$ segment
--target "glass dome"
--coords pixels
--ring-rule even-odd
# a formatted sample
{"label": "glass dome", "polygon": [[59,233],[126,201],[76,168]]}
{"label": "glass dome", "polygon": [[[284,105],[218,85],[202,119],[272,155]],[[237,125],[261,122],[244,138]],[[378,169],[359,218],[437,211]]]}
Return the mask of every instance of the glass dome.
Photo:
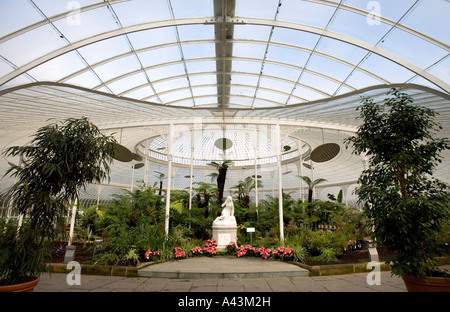
{"label": "glass dome", "polygon": [[[204,129],[196,130],[190,130],[188,126],[181,126],[182,129],[175,138],[173,152],[173,164],[189,166],[192,158],[194,166],[206,166],[212,162],[221,162],[225,160],[231,160],[233,164],[232,168],[236,169],[244,167],[255,166],[255,160],[257,165],[271,165],[277,162],[277,154],[273,140],[270,126],[266,125],[251,126],[245,125],[225,125],[227,126],[207,125]],[[168,160],[167,151],[167,143],[163,136],[159,135],[147,139],[137,144],[137,150],[139,154],[155,162]],[[299,158],[299,153],[298,149],[299,141],[292,138],[286,138],[281,143],[283,150],[282,162],[292,162]],[[304,158],[311,152],[311,148],[307,143],[303,143],[301,153]]]}
{"label": "glass dome", "polygon": [[[326,143],[334,143],[340,146],[339,153],[332,160],[314,164],[314,175],[328,179],[325,188],[346,187],[348,195],[363,167],[360,159],[344,149],[342,141],[357,129],[359,122],[355,111],[363,95],[380,102],[392,86],[401,88],[412,96],[416,104],[433,108],[443,128],[438,135],[450,138],[450,18],[450,2],[445,0],[362,1],[358,0],[106,0],[51,1],[47,0],[0,1],[0,146],[3,151],[10,146],[27,144],[37,129],[51,121],[86,116],[105,133],[113,135],[130,152],[144,158],[140,161],[115,162],[110,183],[94,186],[88,195],[95,198],[101,193],[109,196],[108,187],[127,189],[139,180],[154,182],[154,171],[168,173],[167,153],[168,129],[170,125],[182,130],[173,140],[174,188],[185,189],[192,155],[196,180],[206,181],[208,162],[230,158],[236,164],[228,178],[230,188],[240,179],[256,174],[248,168],[259,165],[267,194],[279,186],[275,150],[282,149],[282,167],[281,184],[284,189],[298,190],[300,169],[305,167],[299,161],[299,140],[303,141],[300,153],[307,160],[307,153]],[[450,154],[447,150],[435,176],[450,183]],[[0,158],[0,171],[6,172],[9,162],[18,163],[16,159]],[[4,176],[0,182],[0,194],[12,183]],[[280,126],[276,147],[271,127]],[[136,169],[135,164],[146,160],[148,165]],[[202,130],[195,131],[200,121]]]}

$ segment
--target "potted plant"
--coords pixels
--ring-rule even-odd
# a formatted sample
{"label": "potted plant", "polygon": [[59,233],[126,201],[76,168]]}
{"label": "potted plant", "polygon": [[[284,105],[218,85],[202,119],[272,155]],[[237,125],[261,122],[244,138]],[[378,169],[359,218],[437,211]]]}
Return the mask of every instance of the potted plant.
{"label": "potted plant", "polygon": [[6,173],[17,179],[8,192],[11,197],[12,203],[18,210],[24,222],[15,223],[9,222],[2,230],[0,241],[0,288],[4,290],[3,286],[38,280],[40,274],[45,268],[44,260],[47,255],[48,245],[58,234],[54,226],[64,219],[67,214],[69,205],[73,204],[77,198],[79,189],[94,181],[101,181],[109,176],[110,166],[117,144],[113,138],[102,134],[97,127],[86,118],[69,118],[61,124],[55,123],[39,128],[30,145],[11,147],[4,152],[6,156],[18,157],[22,160],[20,165],[12,165]]}
{"label": "potted plant", "polygon": [[366,98],[358,108],[362,122],[355,135],[346,140],[346,146],[353,145],[355,154],[362,154],[368,160],[368,166],[362,173],[359,179],[360,186],[356,191],[372,224],[374,238],[391,252],[396,251],[398,255],[386,262],[392,266],[392,273],[403,278],[409,291],[418,290],[410,285],[410,280],[415,284],[421,281],[431,285],[434,276],[441,276],[442,285],[449,291],[449,282],[445,277],[446,273],[438,270],[435,259],[439,254],[439,246],[436,242],[436,238],[449,215],[449,198],[448,185],[433,177],[433,172],[440,160],[440,152],[450,147],[450,141],[446,138],[435,138],[436,133],[442,128],[434,120],[435,112],[431,109],[413,104],[413,100],[409,95],[394,88],[388,93],[388,97],[381,103],[376,103],[371,99]]}

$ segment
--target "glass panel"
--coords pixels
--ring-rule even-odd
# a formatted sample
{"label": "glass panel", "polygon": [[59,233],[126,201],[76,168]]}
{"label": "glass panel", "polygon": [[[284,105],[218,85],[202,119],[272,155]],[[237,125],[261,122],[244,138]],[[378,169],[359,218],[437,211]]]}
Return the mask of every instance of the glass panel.
{"label": "glass panel", "polygon": [[68,23],[66,19],[55,21],[54,24],[59,30],[69,41],[73,42],[112,30],[117,29],[117,25],[108,9],[106,7],[102,7],[97,9],[87,11],[80,13],[80,23]]}
{"label": "glass panel", "polygon": [[159,94],[159,96],[163,103],[173,105],[180,105],[182,102],[169,103],[178,100],[185,99],[189,99],[190,105],[193,105],[192,100],[192,98],[189,90],[180,90],[176,91],[163,94]]}
{"label": "glass panel", "polygon": [[38,80],[43,81],[57,81],[62,78],[86,67],[84,63],[76,52],[71,52],[51,60],[29,71],[28,73]]}
{"label": "glass panel", "polygon": [[171,79],[171,80],[159,83],[154,83],[154,87],[157,93],[165,92],[166,91],[184,87],[188,87],[188,84],[186,78],[178,78],[176,79]]}
{"label": "glass panel", "polygon": [[166,0],[154,0],[150,1],[146,0],[135,0],[133,1],[126,1],[119,3],[113,5],[114,10],[121,22],[124,27],[132,25],[144,23],[159,20],[166,20],[171,18],[168,8]]}
{"label": "glass panel", "polygon": [[332,39],[330,38],[322,37],[319,43],[316,48],[317,51],[322,52],[326,54],[356,65],[367,53],[367,51],[363,49],[347,43],[337,40]]}
{"label": "glass panel", "polygon": [[166,78],[185,74],[183,65],[180,63],[178,64],[164,66],[148,70],[147,69],[147,73],[149,77],[152,81],[155,81]]}
{"label": "glass panel", "polygon": [[29,1],[25,0],[15,0],[13,1],[2,1],[0,4],[0,37],[2,37],[17,30],[24,28],[41,20],[42,20],[42,16],[38,12],[37,10],[33,8]]}
{"label": "glass panel", "polygon": [[335,96],[344,94],[348,93],[352,91],[355,91],[351,89],[344,86],[341,86],[339,90],[335,93],[337,94],[334,94]]}
{"label": "glass panel", "polygon": [[88,45],[79,49],[78,50],[86,61],[90,64],[93,65],[103,60],[107,59],[111,57],[125,53],[130,52],[130,49],[123,37],[116,37]]}
{"label": "glass panel", "polygon": [[[265,90],[259,89],[257,93],[257,97],[261,99],[264,99],[277,102],[281,105],[284,105],[286,102],[288,98],[288,95],[285,95],[277,92],[273,92]],[[272,105],[276,105],[274,104],[272,103]]]}
{"label": "glass panel", "polygon": [[180,54],[179,50],[177,46],[172,46],[139,53],[139,58],[142,64],[145,68],[156,65],[170,62],[180,60]]}
{"label": "glass panel", "polygon": [[173,8],[174,14],[176,18],[200,17],[212,16],[214,15],[214,11],[213,7],[214,1],[206,0],[188,0],[190,1],[182,0],[170,0]]}
{"label": "glass panel", "polygon": [[235,25],[234,28],[233,39],[244,39],[257,40],[266,41],[268,40],[270,35],[271,27],[267,26],[249,25]]}
{"label": "glass panel", "polygon": [[384,58],[375,54],[372,54],[359,66],[391,82],[404,82],[413,76],[414,74],[408,70],[403,67]]}
{"label": "glass panel", "polygon": [[[450,28],[450,21],[449,17],[450,11],[450,5],[449,1],[434,1],[431,6],[429,2],[423,1],[416,6],[414,10],[407,15],[402,21],[403,24],[426,34],[450,46],[450,37],[448,32]],[[398,2],[396,1],[388,1],[391,2]]]}
{"label": "glass panel", "polygon": [[239,0],[236,3],[235,12],[235,16],[243,17],[243,16],[264,18],[273,19],[275,15],[278,6],[278,2],[273,0],[247,0],[243,1]]}
{"label": "glass panel", "polygon": [[326,26],[333,13],[335,9],[334,7],[303,1],[293,0],[287,0],[283,2],[280,11],[277,18],[279,20],[286,20],[318,27],[323,28]]}
{"label": "glass panel", "polygon": [[101,83],[97,77],[91,72],[93,71],[88,71],[86,72],[66,81],[66,83],[81,86],[88,88],[93,88]]}
{"label": "glass panel", "polygon": [[212,97],[208,97],[196,98],[195,101],[196,106],[210,105],[217,106],[217,97],[211,96]]}
{"label": "glass panel", "polygon": [[144,48],[163,44],[176,42],[176,38],[175,33],[173,27],[162,27],[164,28],[153,29],[131,33],[127,35],[135,50],[138,50]]}
{"label": "glass panel", "polygon": [[327,58],[316,55],[313,55],[310,60],[308,64],[308,69],[321,73],[325,75],[336,79],[341,80],[345,79],[348,75],[351,72],[352,68],[336,61],[331,60]]}
{"label": "glass panel", "polygon": [[278,42],[298,46],[312,50],[316,44],[319,38],[319,36],[315,34],[295,30],[291,29],[279,28],[275,28],[272,37],[272,42]]}
{"label": "glass panel", "polygon": [[5,89],[11,87],[13,87],[19,85],[30,83],[35,81],[30,78],[30,76],[26,75],[21,75],[4,84],[3,83],[0,87],[0,89]]}
{"label": "glass panel", "polygon": [[368,24],[366,16],[361,15],[347,11],[343,10],[339,10],[329,28],[330,31],[334,31],[350,37],[364,41],[370,44],[376,44],[382,37],[392,26],[382,23],[378,25],[374,24]]}
{"label": "glass panel", "polygon": [[[321,94],[310,89],[300,85],[296,85],[295,90],[293,90],[292,94],[296,96],[304,99],[308,101],[312,101],[320,99],[324,97],[325,96]],[[300,100],[291,97],[290,101],[296,103],[300,102],[298,101]],[[291,104],[293,103],[288,103]]]}
{"label": "glass panel", "polygon": [[195,60],[196,61],[192,61],[186,62],[186,66],[190,74],[194,73],[207,72],[215,72],[216,70],[216,63],[215,61],[211,61]]}
{"label": "glass panel", "polygon": [[211,43],[211,44],[204,43],[202,44],[186,44],[182,45],[182,49],[185,59],[197,58],[206,57],[215,57],[215,45]]}
{"label": "glass panel", "polygon": [[334,92],[339,86],[339,84],[316,75],[308,73],[309,72],[303,72],[300,82],[301,83],[310,86],[314,87],[330,95],[332,95]]}
{"label": "glass panel", "polygon": [[235,84],[254,85],[256,86],[258,80],[258,76],[255,76],[240,74],[233,72],[231,76],[231,81]]}
{"label": "glass panel", "polygon": [[346,82],[349,85],[357,89],[359,89],[364,88],[369,86],[381,84],[382,82],[360,71],[356,70],[352,74]]}
{"label": "glass panel", "polygon": [[140,66],[137,60],[135,55],[130,55],[132,56],[125,57],[108,63],[101,66],[95,67],[95,71],[104,82],[105,82],[119,76],[132,71],[140,69]]}
{"label": "glass panel", "polygon": [[260,86],[262,87],[274,89],[278,90],[283,92],[290,93],[293,87],[293,83],[290,83],[274,79],[268,78],[263,76],[260,81]]}
{"label": "glass panel", "polygon": [[0,57],[0,77],[1,77],[13,71],[15,69],[12,67],[8,64],[2,59]]}
{"label": "glass panel", "polygon": [[266,45],[261,44],[241,43],[235,43],[233,46],[233,56],[242,57],[259,58],[263,58],[265,53]]}
{"label": "glass panel", "polygon": [[450,85],[450,55],[443,60],[432,67],[428,70],[430,74],[431,74],[437,77],[443,81]]}
{"label": "glass panel", "polygon": [[49,17],[55,16],[62,13],[67,12],[69,13],[77,11],[79,8],[87,6],[96,3],[103,2],[99,0],[88,0],[66,1],[42,0],[32,0],[46,16]]}
{"label": "glass panel", "polygon": [[197,40],[203,40],[207,39],[214,40],[214,26],[210,25],[205,25],[201,24],[203,25],[189,25],[177,26],[180,41]]}
{"label": "glass panel", "polygon": [[201,85],[211,85],[216,84],[216,75],[208,74],[206,75],[190,75],[190,77],[189,78],[192,86]]}
{"label": "glass panel", "polygon": [[431,65],[446,55],[448,52],[440,48],[404,31],[397,29],[393,30],[379,46],[381,48],[398,56],[411,63],[424,69]]}
{"label": "glass panel", "polygon": [[143,99],[150,96],[154,94],[154,93],[151,87],[150,86],[146,86],[144,87],[139,89],[128,93],[123,94],[123,96],[138,99]]}
{"label": "glass panel", "polygon": [[14,38],[2,43],[0,46],[0,54],[15,65],[19,67],[29,62],[66,45],[65,41],[59,37],[52,27],[48,25],[44,25],[44,26],[34,29]]}
{"label": "glass panel", "polygon": [[133,89],[132,88],[146,83],[147,81],[145,77],[142,73],[140,73],[119,80],[115,82],[108,84],[108,86],[115,94],[119,94],[127,90]]}
{"label": "glass panel", "polygon": [[230,94],[235,95],[251,97],[253,97],[255,93],[255,88],[239,86],[232,86],[230,89]]}
{"label": "glass panel", "polygon": [[[295,95],[298,97],[306,99],[307,101],[311,101],[318,100],[324,98],[324,95],[319,93],[315,91],[300,85],[297,85],[294,91],[293,90],[293,95]],[[290,100],[297,102],[293,99]]]}
{"label": "glass panel", "polygon": [[290,80],[295,82],[298,78],[300,74],[301,71],[293,68],[291,67],[284,66],[268,63],[266,63],[264,67],[264,75],[279,77]]}
{"label": "glass panel", "polygon": [[233,60],[232,64],[232,68],[233,72],[245,72],[259,74],[261,70],[262,63],[258,61],[259,62],[253,61],[249,61]]}
{"label": "glass panel", "polygon": [[410,83],[422,85],[441,91],[443,90],[429,81],[419,76],[415,76],[409,81],[408,82]]}
{"label": "glass panel", "polygon": [[248,98],[240,97],[230,96],[230,104],[233,105],[233,104],[239,106],[244,106],[251,107],[252,103],[252,98]]}
{"label": "glass panel", "polygon": [[287,48],[271,45],[268,50],[267,59],[274,60],[289,64],[300,66],[304,66],[308,58],[308,53],[303,51]]}
{"label": "glass panel", "polygon": [[389,19],[396,21],[405,13],[416,0],[404,0],[398,1],[386,0],[372,1],[350,0],[346,0],[345,3],[347,5],[359,8],[366,11],[372,15],[380,15]]}
{"label": "glass panel", "polygon": [[275,104],[271,102],[266,101],[262,98],[259,98],[255,100],[252,107],[257,108],[272,107],[277,104]]}
{"label": "glass panel", "polygon": [[210,95],[215,96],[217,93],[217,87],[195,87],[192,89],[194,96],[199,96]]}

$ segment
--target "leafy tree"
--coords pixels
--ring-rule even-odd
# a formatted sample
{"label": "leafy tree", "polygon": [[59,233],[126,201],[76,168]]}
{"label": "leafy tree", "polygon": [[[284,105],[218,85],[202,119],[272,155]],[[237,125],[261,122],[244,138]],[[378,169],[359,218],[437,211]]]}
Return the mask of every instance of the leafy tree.
{"label": "leafy tree", "polygon": [[67,207],[77,200],[79,189],[95,181],[99,182],[109,177],[111,160],[116,151],[117,143],[113,138],[102,134],[99,129],[86,118],[70,118],[61,123],[55,123],[44,126],[38,129],[30,145],[9,147],[4,154],[8,156],[17,157],[24,160],[21,165],[12,165],[6,174],[17,178],[17,182],[9,190],[13,204],[25,218],[25,223],[17,230],[18,234],[13,241],[0,241],[0,274],[4,283],[9,284],[17,282],[26,277],[39,275],[45,255],[42,251],[46,243],[53,240],[57,231],[52,231],[53,225],[64,218],[67,214]]}
{"label": "leafy tree", "polygon": [[393,273],[401,276],[404,273],[421,276],[431,269],[430,261],[437,252],[436,245],[433,241],[448,216],[446,212],[449,202],[448,185],[433,177],[433,171],[441,160],[440,152],[450,147],[450,141],[446,138],[434,138],[441,126],[434,121],[435,113],[432,109],[413,104],[413,99],[407,94],[396,89],[392,89],[382,103],[377,103],[372,99],[366,98],[362,100],[362,105],[358,108],[362,122],[355,136],[349,137],[346,141],[347,146],[352,145],[355,153],[365,155],[368,160],[369,166],[362,174],[359,179],[360,186],[357,192],[368,216],[373,221],[375,238],[391,250],[397,250],[399,255],[393,261]]}

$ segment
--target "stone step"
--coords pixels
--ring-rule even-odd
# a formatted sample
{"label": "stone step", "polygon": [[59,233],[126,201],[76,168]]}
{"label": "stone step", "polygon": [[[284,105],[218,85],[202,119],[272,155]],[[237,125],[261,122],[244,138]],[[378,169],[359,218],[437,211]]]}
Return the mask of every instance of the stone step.
{"label": "stone step", "polygon": [[176,278],[192,278],[196,279],[205,278],[250,278],[273,277],[309,276],[309,271],[296,265],[276,260],[266,260],[257,258],[247,257],[239,258],[231,256],[218,256],[214,257],[198,257],[171,261],[150,265],[138,271],[138,276],[145,277]]}

